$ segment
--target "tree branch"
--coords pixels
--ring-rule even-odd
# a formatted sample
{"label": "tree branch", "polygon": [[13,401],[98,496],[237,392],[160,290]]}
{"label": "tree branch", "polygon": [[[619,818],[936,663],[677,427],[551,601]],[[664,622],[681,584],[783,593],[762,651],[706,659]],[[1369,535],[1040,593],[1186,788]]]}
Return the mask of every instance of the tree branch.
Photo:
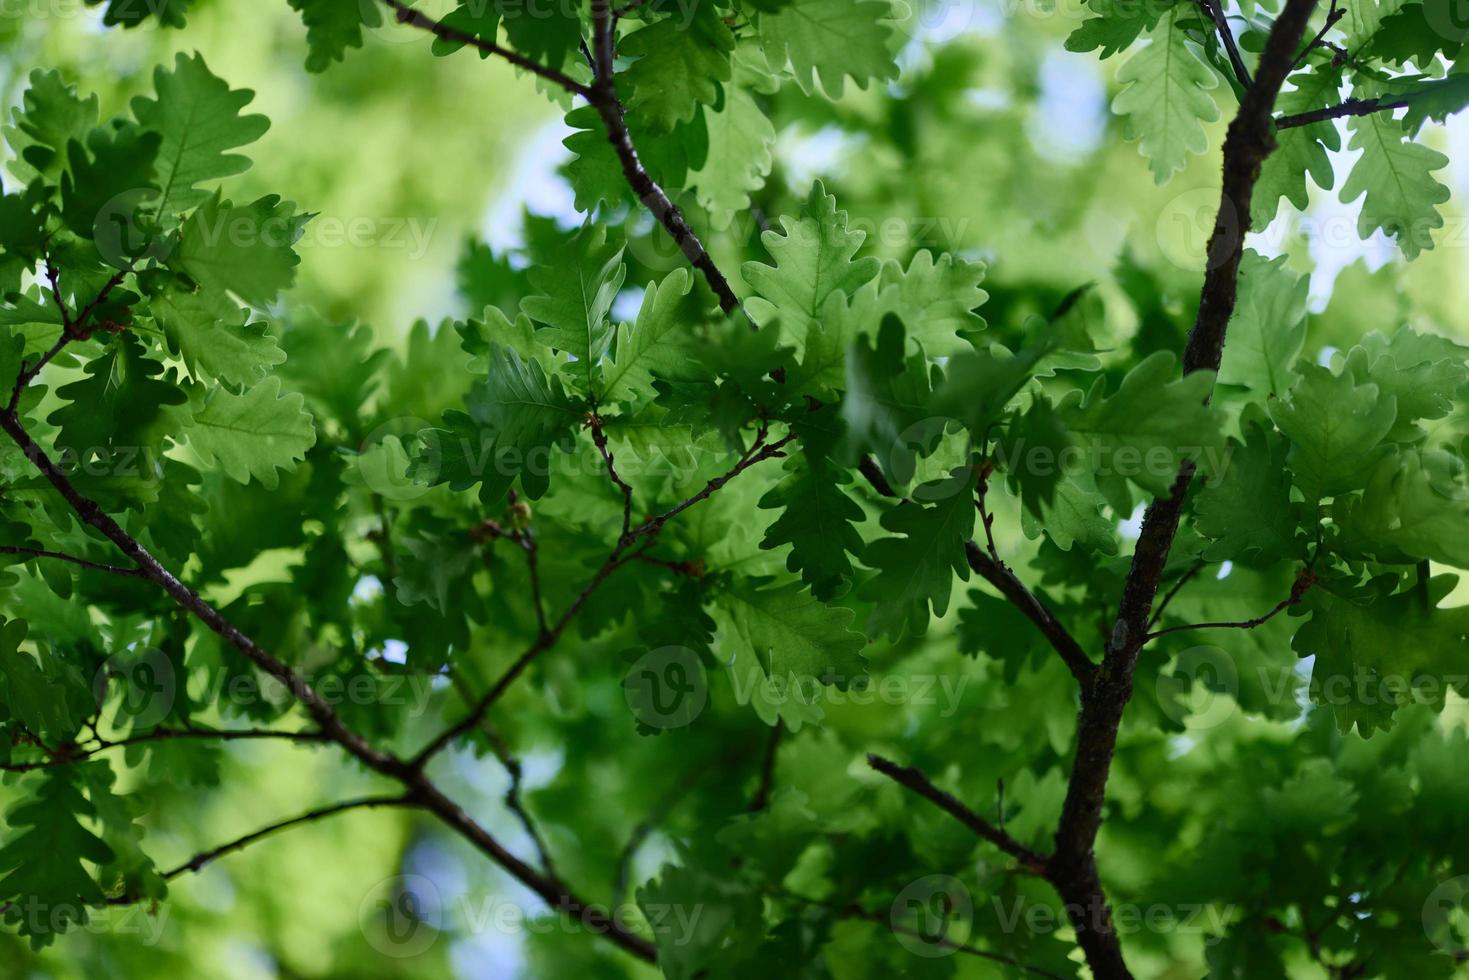
{"label": "tree branch", "polygon": [[541,64],[493,42],[448,26],[420,12],[401,0],[382,0],[386,5],[393,10],[397,21],[426,31],[445,42],[469,46],[487,54],[498,56],[512,64],[555,84],[574,94],[586,97],[589,93],[587,87],[561,72]]}
{"label": "tree branch", "polygon": [[1308,55],[1318,47],[1328,46],[1325,40],[1326,36],[1345,14],[1347,10],[1339,6],[1339,0],[1331,0],[1330,8],[1323,25],[1318,32],[1302,50],[1292,65],[1292,70],[1299,68],[1305,61]]}
{"label": "tree branch", "polygon": [[378,749],[344,724],[329,704],[303,678],[256,643],[165,568],[95,502],[82,495],[26,431],[14,412],[0,413],[0,425],[83,522],[104,534],[174,601],[264,671],[280,682],[316,721],[324,737],[340,745],[370,769],[402,783],[416,802],[563,914],[580,919],[592,933],[602,935],[631,954],[647,962],[657,962],[656,950],[649,941],[630,931],[606,911],[587,904],[557,877],[537,871],[510,852],[441,790],[417,767]]}
{"label": "tree branch", "polygon": [[638,198],[668,232],[692,266],[699,270],[719,301],[722,310],[728,314],[740,309],[740,302],[723,272],[719,269],[697,235],[663,189],[650,176],[640,158],[625,121],[625,112],[615,88],[614,72],[616,23],[621,16],[638,6],[634,3],[613,12],[609,0],[591,0],[594,35],[592,65],[595,79],[591,87],[496,44],[455,29],[425,15],[400,0],[383,0],[394,11],[397,20],[428,32],[445,41],[465,45],[502,58],[588,100],[601,117],[628,184]]}
{"label": "tree branch", "polygon": [[1394,110],[1408,106],[1410,102],[1400,99],[1375,98],[1362,100],[1356,99],[1348,99],[1337,105],[1293,115],[1277,117],[1274,121],[1275,129],[1282,130],[1345,117],[1370,115],[1377,112]]}
{"label": "tree branch", "polygon": [[987,821],[952,795],[938,788],[917,768],[903,766],[875,754],[868,754],[868,762],[872,768],[929,801],[958,820],[980,837],[1021,862],[1022,869],[1031,874],[1046,876],[1047,858],[1021,844],[999,827]]}
{"label": "tree branch", "polygon": [[[172,880],[188,873],[196,873],[217,860],[285,830],[331,817],[351,810],[387,807],[409,807],[418,805],[411,795],[365,797],[322,807],[266,826],[227,843],[195,855],[187,861],[162,875],[165,880]],[[131,904],[133,900],[114,900],[113,904]]]}
{"label": "tree branch", "polygon": [[1307,568],[1297,579],[1293,585],[1289,596],[1263,615],[1249,620],[1230,622],[1210,622],[1175,626],[1152,632],[1147,635],[1145,642],[1164,636],[1179,632],[1209,629],[1238,629],[1247,630],[1259,627],[1300,602],[1307,591],[1320,580]]}
{"label": "tree branch", "polygon": [[16,555],[31,558],[45,558],[67,562],[81,567],[124,577],[146,577],[140,568],[124,568],[100,563],[68,554],[39,549],[35,549],[11,546],[0,546],[0,554]]}
{"label": "tree branch", "polygon": [[1222,5],[1223,0],[1197,0],[1199,5],[1215,24],[1217,32],[1222,42],[1237,80],[1242,88],[1248,89],[1252,83],[1249,71],[1243,60]]}
{"label": "tree branch", "polygon": [[[1147,636],[1147,624],[1196,467],[1185,463],[1168,496],[1157,500],[1147,509],[1113,629],[1095,683],[1083,691],[1073,764],[1051,864],[1053,880],[1069,908],[1077,937],[1097,980],[1130,978],[1097,874],[1094,846],[1101,823],[1105,791],[1123,712],[1131,697],[1138,653]],[[1184,372],[1219,369],[1228,323],[1236,305],[1238,275],[1254,190],[1264,158],[1276,147],[1271,125],[1274,103],[1294,60],[1317,0],[1286,0],[1261,54],[1256,75],[1230,125],[1224,146],[1221,200],[1207,252],[1208,261],[1199,310],[1183,358]]]}
{"label": "tree branch", "polygon": [[[1037,626],[1084,688],[1089,682],[1096,667],[1080,645],[1042,602],[1019,579],[1008,566],[980,548],[973,538],[965,542],[965,552],[970,568],[991,584]],[[876,462],[871,456],[863,456],[859,462],[858,471],[879,495],[897,500],[900,504],[911,503],[892,488]],[[980,513],[988,532],[989,516],[981,506]],[[992,537],[987,534],[987,540],[992,544]]]}
{"label": "tree branch", "polygon": [[690,263],[701,272],[727,315],[740,309],[740,302],[722,271],[716,265],[699,238],[664,191],[650,176],[641,161],[626,124],[624,109],[616,91],[614,73],[616,17],[612,13],[609,0],[591,0],[595,81],[590,88],[582,93],[597,110],[606,127],[608,138],[620,161],[625,179],[639,200],[665,228]]}
{"label": "tree branch", "polygon": [[774,788],[775,768],[779,749],[785,730],[784,722],[778,719],[770,732],[762,759],[760,776],[756,791],[748,807],[748,812],[755,813],[765,809],[769,802]]}
{"label": "tree branch", "polygon": [[1042,602],[1021,581],[1008,566],[985,553],[974,540],[965,542],[965,554],[970,568],[987,581],[1036,626],[1059,655],[1074,677],[1085,687],[1090,684],[1097,670],[1096,666],[1077,641]]}
{"label": "tree branch", "polygon": [[955,942],[942,935],[937,936],[929,935],[896,923],[893,915],[870,911],[854,902],[836,910],[826,902],[796,893],[778,886],[770,891],[776,897],[791,900],[813,908],[834,912],[840,918],[861,920],[880,925],[896,935],[911,936],[931,945],[1011,966],[1025,973],[1054,980],[1068,980],[1061,975],[1026,963],[1014,957]]}
{"label": "tree branch", "polygon": [[1161,619],[1167,608],[1182,589],[1208,564],[1201,560],[1190,567],[1174,584],[1166,594],[1153,613],[1148,623],[1149,627],[1153,626]]}
{"label": "tree branch", "polygon": [[587,421],[587,426],[591,431],[594,444],[604,461],[609,477],[623,497],[623,511],[620,541],[627,540],[631,530],[631,518],[633,502],[633,488],[622,479],[615,466],[614,456],[610,450],[607,438],[603,429],[603,420],[598,416],[594,407]]}
{"label": "tree branch", "polygon": [[[713,479],[701,490],[664,513],[650,519],[624,536],[587,584],[547,632],[543,633],[506,671],[461,721],[440,733],[406,764],[418,772],[436,755],[453,742],[469,733],[516,680],[538,657],[554,646],[584,604],[612,573],[631,561],[639,560],[663,527],[674,517],[708,497],[750,467],[764,460],[782,455],[780,450],[797,436],[791,434],[772,444],[765,445],[766,430],[762,428],[755,441],[730,471]],[[648,545],[636,551],[630,549],[643,538],[650,538]]]}
{"label": "tree branch", "polygon": [[321,732],[289,732],[266,729],[220,730],[192,728],[181,729],[162,729],[114,741],[99,739],[96,745],[83,749],[74,746],[61,748],[53,753],[51,758],[41,762],[5,764],[0,765],[0,771],[19,773],[64,767],[82,762],[111,749],[156,742],[186,739],[229,741],[275,739],[300,743],[327,743],[331,741]]}

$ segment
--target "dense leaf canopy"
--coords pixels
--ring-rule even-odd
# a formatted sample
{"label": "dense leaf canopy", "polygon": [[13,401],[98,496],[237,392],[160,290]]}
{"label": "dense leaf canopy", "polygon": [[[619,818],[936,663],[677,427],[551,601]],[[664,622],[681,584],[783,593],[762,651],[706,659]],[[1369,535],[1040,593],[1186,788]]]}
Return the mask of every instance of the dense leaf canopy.
{"label": "dense leaf canopy", "polygon": [[9,98],[0,210],[0,977],[730,977],[1450,978],[1469,960],[1469,585],[1469,364],[1461,228],[1442,131],[1469,99],[1462,27],[1450,0],[1093,0],[1046,9],[886,0],[86,0],[85,8],[0,15]]}

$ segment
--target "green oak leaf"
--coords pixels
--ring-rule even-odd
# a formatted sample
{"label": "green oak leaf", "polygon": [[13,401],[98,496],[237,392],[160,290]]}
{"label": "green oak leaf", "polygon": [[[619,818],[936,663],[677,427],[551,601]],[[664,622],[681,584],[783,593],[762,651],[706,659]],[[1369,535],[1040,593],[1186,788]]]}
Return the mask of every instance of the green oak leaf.
{"label": "green oak leaf", "polygon": [[783,679],[787,677],[810,678],[844,689],[865,677],[864,635],[849,629],[854,613],[841,607],[824,605],[798,584],[775,586],[762,580],[739,578],[717,593],[713,600],[719,616],[734,637],[752,651],[766,677]]}
{"label": "green oak leaf", "polygon": [[1124,87],[1112,103],[1113,112],[1126,118],[1125,130],[1128,140],[1139,140],[1142,154],[1149,159],[1156,183],[1162,185],[1185,166],[1189,154],[1201,154],[1208,149],[1207,135],[1202,124],[1217,121],[1220,112],[1209,92],[1219,84],[1215,73],[1192,48],[1187,33],[1188,23],[1194,19],[1192,6],[1177,4],[1147,34],[1148,44],[1132,55],[1119,69],[1116,80]]}
{"label": "green oak leaf", "polygon": [[875,634],[898,638],[906,631],[918,637],[928,630],[930,604],[935,617],[946,614],[955,575],[967,582],[969,573],[964,544],[973,534],[976,512],[974,504],[975,475],[970,469],[957,469],[949,478],[920,485],[914,492],[915,501],[935,501],[931,504],[903,503],[882,515],[882,528],[900,535],[871,541],[861,556],[864,564],[878,572],[859,589],[859,595],[875,603],[867,628]]}
{"label": "green oak leaf", "polygon": [[299,258],[293,249],[311,215],[296,214],[294,204],[271,194],[238,208],[216,194],[193,212],[182,227],[178,247],[168,262],[206,288],[232,292],[249,305],[263,307],[272,303],[281,291],[293,285]]}
{"label": "green oak leaf", "polygon": [[548,378],[539,363],[524,361],[515,350],[494,345],[489,348],[487,376],[475,385],[466,398],[467,412],[445,413],[444,428],[420,433],[426,444],[414,462],[413,475],[429,485],[448,483],[456,492],[482,483],[481,499],[490,504],[502,499],[518,476],[528,497],[538,500],[549,488],[552,447],[565,447],[585,413],[567,394],[558,378]]}
{"label": "green oak leaf", "polygon": [[1300,378],[1284,400],[1271,404],[1271,416],[1292,444],[1289,460],[1297,484],[1311,501],[1364,487],[1375,461],[1387,450],[1383,443],[1397,418],[1396,398],[1370,383],[1358,384],[1348,371],[1338,374],[1318,365],[1305,365]]}
{"label": "green oak leaf", "polygon": [[577,362],[573,372],[581,377],[585,392],[593,398],[597,398],[596,379],[602,361],[612,343],[614,330],[608,314],[626,275],[622,246],[608,241],[604,227],[589,225],[581,230],[555,266],[538,266],[529,273],[530,284],[538,291],[521,302],[524,312],[543,326],[538,339],[548,345],[573,356]]}
{"label": "green oak leaf", "polygon": [[382,25],[381,14],[377,3],[357,0],[288,0],[290,6],[300,14],[307,29],[308,56],[305,64],[308,71],[318,73],[343,60],[349,48],[361,48],[363,43],[363,28],[374,28]]}
{"label": "green oak leaf", "polygon": [[816,91],[818,83],[831,98],[841,98],[847,76],[863,89],[871,82],[896,77],[897,67],[890,45],[893,35],[890,4],[876,0],[787,0],[777,8],[760,12],[756,26],[770,64],[778,68],[789,64],[796,83],[808,94]]}
{"label": "green oak leaf", "polygon": [[783,338],[801,344],[811,324],[820,324],[821,314],[830,296],[838,291],[850,296],[878,275],[882,266],[876,258],[853,259],[866,237],[861,231],[848,231],[848,213],[837,209],[835,196],[828,195],[820,181],[814,183],[800,217],[781,217],[782,232],[765,231],[760,238],[775,262],[774,266],[750,261],[743,266],[743,276],[758,295],[747,301],[746,307],[759,323],[779,318]]}
{"label": "green oak leaf", "polygon": [[[87,905],[100,906],[105,901],[102,890],[82,862],[98,865],[113,860],[113,851],[81,822],[96,811],[81,793],[78,774],[67,766],[42,772],[29,795],[23,797],[5,815],[13,834],[0,849],[0,899],[6,906],[5,920],[29,937],[32,947],[38,949],[51,943],[57,934],[88,923]],[[26,915],[26,909],[44,908],[48,915]]]}
{"label": "green oak leaf", "polygon": [[1273,431],[1257,423],[1246,427],[1244,444],[1231,442],[1227,466],[1222,476],[1207,483],[1196,498],[1197,530],[1211,540],[1203,555],[1209,561],[1235,560],[1248,564],[1265,565],[1300,556],[1296,533],[1302,517],[1299,505],[1291,500],[1291,475],[1286,463],[1290,444]]}
{"label": "green oak leaf", "polygon": [[178,354],[195,377],[213,378],[237,388],[255,383],[272,367],[285,361],[286,356],[261,322],[247,323],[250,314],[222,293],[205,289],[189,292],[170,287],[153,297],[149,308],[165,334],[171,350]]}
{"label": "green oak leaf", "polygon": [[1237,304],[1228,328],[1228,337],[1218,375],[1219,383],[1245,387],[1260,399],[1281,395],[1291,387],[1295,377],[1292,368],[1303,347],[1306,336],[1306,308],[1308,281],[1286,269],[1286,256],[1267,260],[1252,249],[1244,253],[1239,272]]}
{"label": "green oak leaf", "polygon": [[240,395],[219,387],[205,395],[200,406],[195,409],[186,435],[190,445],[207,465],[219,465],[232,480],[242,483],[255,479],[268,489],[273,489],[279,484],[279,470],[292,471],[316,442],[316,430],[301,393],[291,392],[281,395],[281,379],[271,376],[249,387]]}
{"label": "green oak leaf", "polygon": [[132,111],[142,127],[162,136],[157,159],[157,182],[161,190],[156,205],[165,219],[203,203],[210,196],[199,184],[245,172],[251,164],[246,156],[227,152],[258,140],[269,129],[269,120],[263,115],[241,115],[241,111],[255,96],[250,90],[231,90],[228,84],[211,73],[200,55],[178,55],[172,73],[159,66],[154,73],[155,98],[137,97],[132,102]]}
{"label": "green oak leaf", "polygon": [[689,16],[672,16],[657,20],[625,36],[619,43],[618,54],[638,59],[619,73],[619,83],[627,87],[624,103],[629,114],[643,115],[650,126],[666,131],[681,123],[690,122],[701,107],[718,102],[723,84],[732,78],[731,54],[735,46],[734,35],[711,5],[706,4],[693,8]]}
{"label": "green oak leaf", "polygon": [[1437,207],[1449,198],[1449,190],[1432,175],[1449,163],[1447,156],[1411,140],[1404,126],[1385,112],[1354,117],[1346,124],[1353,135],[1349,148],[1361,152],[1342,189],[1340,197],[1345,204],[1363,198],[1357,229],[1364,239],[1379,229],[1394,238],[1409,260],[1433,246],[1432,231],[1444,224]]}

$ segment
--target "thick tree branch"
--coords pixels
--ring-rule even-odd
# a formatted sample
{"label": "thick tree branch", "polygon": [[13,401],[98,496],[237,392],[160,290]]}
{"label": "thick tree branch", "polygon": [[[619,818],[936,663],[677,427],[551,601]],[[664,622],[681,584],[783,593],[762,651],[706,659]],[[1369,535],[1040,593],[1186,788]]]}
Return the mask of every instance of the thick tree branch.
{"label": "thick tree branch", "polygon": [[1046,875],[1047,858],[1021,844],[999,827],[987,821],[952,795],[938,788],[917,768],[903,766],[875,754],[868,754],[868,762],[872,768],[929,801],[961,822],[978,836],[1020,861],[1024,871],[1041,876]]}
{"label": "thick tree branch", "polygon": [[[1095,683],[1083,691],[1073,766],[1051,863],[1052,878],[1072,912],[1072,921],[1094,976],[1100,980],[1130,977],[1097,874],[1094,847],[1101,823],[1106,786],[1123,712],[1131,697],[1138,653],[1147,636],[1147,625],[1195,469],[1190,462],[1183,467],[1168,496],[1155,501],[1146,512],[1117,616]],[[1275,148],[1271,112],[1292,65],[1317,0],[1287,0],[1262,51],[1256,75],[1228,129],[1224,148],[1221,199],[1209,245],[1200,306],[1183,358],[1184,372],[1219,369],[1228,325],[1236,304],[1238,272],[1250,218],[1252,196],[1264,159]]]}

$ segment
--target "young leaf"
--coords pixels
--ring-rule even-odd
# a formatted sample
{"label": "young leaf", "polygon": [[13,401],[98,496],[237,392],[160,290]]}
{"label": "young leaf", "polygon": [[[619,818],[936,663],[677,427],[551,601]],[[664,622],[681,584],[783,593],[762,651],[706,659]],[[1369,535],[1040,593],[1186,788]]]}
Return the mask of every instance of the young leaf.
{"label": "young leaf", "polygon": [[832,98],[842,97],[847,76],[864,89],[870,81],[895,77],[898,71],[890,47],[892,32],[890,5],[879,0],[785,0],[778,7],[760,13],[757,25],[769,63],[778,68],[789,63],[795,82],[808,94],[815,91],[818,77],[822,88]]}
{"label": "young leaf", "polygon": [[530,272],[530,283],[539,292],[522,300],[522,309],[533,319],[546,326],[540,338],[548,345],[572,355],[579,362],[573,370],[582,377],[586,393],[595,398],[597,394],[594,378],[613,338],[613,328],[608,315],[626,274],[626,268],[622,263],[623,247],[609,242],[603,226],[587,226],[573,239],[567,252],[555,266],[537,267]]}
{"label": "young leaf", "polygon": [[227,151],[255,142],[269,129],[269,120],[263,115],[241,115],[241,111],[254,97],[250,90],[231,90],[228,84],[211,73],[200,55],[177,55],[172,73],[159,66],[154,71],[156,98],[138,97],[132,101],[132,110],[141,127],[160,134],[162,140],[158,155],[157,180],[161,190],[156,206],[165,221],[204,202],[210,195],[198,185],[208,181],[240,174],[250,167],[250,158]]}
{"label": "young leaf", "polygon": [[778,317],[783,338],[800,344],[810,326],[820,324],[820,316],[829,296],[839,291],[851,296],[880,272],[880,262],[874,258],[853,259],[866,236],[860,231],[848,231],[848,213],[837,210],[835,197],[827,194],[820,181],[814,184],[800,218],[781,217],[782,234],[769,230],[760,237],[776,264],[746,263],[742,270],[746,281],[759,293],[745,304],[754,318],[761,323]]}
{"label": "young leaf", "polygon": [[1130,57],[1118,72],[1117,79],[1124,88],[1113,101],[1113,112],[1126,117],[1126,135],[1129,140],[1140,140],[1140,151],[1148,158],[1157,184],[1166,183],[1175,171],[1184,168],[1188,154],[1202,154],[1209,146],[1202,124],[1217,121],[1220,112],[1209,92],[1218,85],[1214,71],[1195,53],[1187,39],[1185,21],[1191,18],[1191,7],[1181,3],[1173,7],[1148,34],[1148,44]]}
{"label": "young leaf", "polygon": [[382,22],[378,3],[361,0],[289,0],[290,6],[299,12],[306,27],[309,52],[306,62],[307,71],[318,73],[324,71],[334,63],[344,60],[348,48],[360,48],[363,43],[363,28],[379,27]]}
{"label": "young leaf", "polygon": [[1305,342],[1308,281],[1287,270],[1285,255],[1268,261],[1253,250],[1246,250],[1239,272],[1239,299],[1228,329],[1228,339],[1218,377],[1219,383],[1245,386],[1261,400],[1283,394],[1295,380],[1292,368]]}
{"label": "young leaf", "polygon": [[797,584],[770,587],[764,581],[740,578],[715,595],[715,605],[736,637],[753,651],[765,675],[771,678],[812,678],[843,689],[865,676],[865,660],[861,654],[866,641],[863,635],[848,628],[854,616],[850,610],[822,604]]}
{"label": "young leaf", "polygon": [[152,298],[151,311],[163,330],[171,349],[179,355],[194,376],[213,378],[238,388],[254,384],[272,367],[284,361],[286,356],[266,330],[264,323],[247,324],[248,312],[221,293],[204,289],[189,292],[168,288]]}
{"label": "young leaf", "polygon": [[1448,164],[1447,156],[1411,140],[1402,125],[1385,112],[1354,117],[1346,124],[1353,134],[1349,148],[1362,152],[1341,190],[1341,200],[1347,204],[1364,197],[1357,230],[1364,239],[1378,229],[1395,238],[1408,259],[1415,258],[1421,251],[1433,248],[1432,230],[1442,226],[1443,220],[1436,207],[1448,200],[1450,190],[1431,175]]}
{"label": "young leaf", "polygon": [[630,88],[624,100],[628,113],[644,115],[649,126],[666,131],[693,118],[702,106],[717,103],[723,84],[732,78],[731,54],[735,46],[733,33],[710,4],[695,6],[690,17],[672,16],[660,19],[627,35],[619,45],[619,54],[638,59],[620,73],[619,80]]}

